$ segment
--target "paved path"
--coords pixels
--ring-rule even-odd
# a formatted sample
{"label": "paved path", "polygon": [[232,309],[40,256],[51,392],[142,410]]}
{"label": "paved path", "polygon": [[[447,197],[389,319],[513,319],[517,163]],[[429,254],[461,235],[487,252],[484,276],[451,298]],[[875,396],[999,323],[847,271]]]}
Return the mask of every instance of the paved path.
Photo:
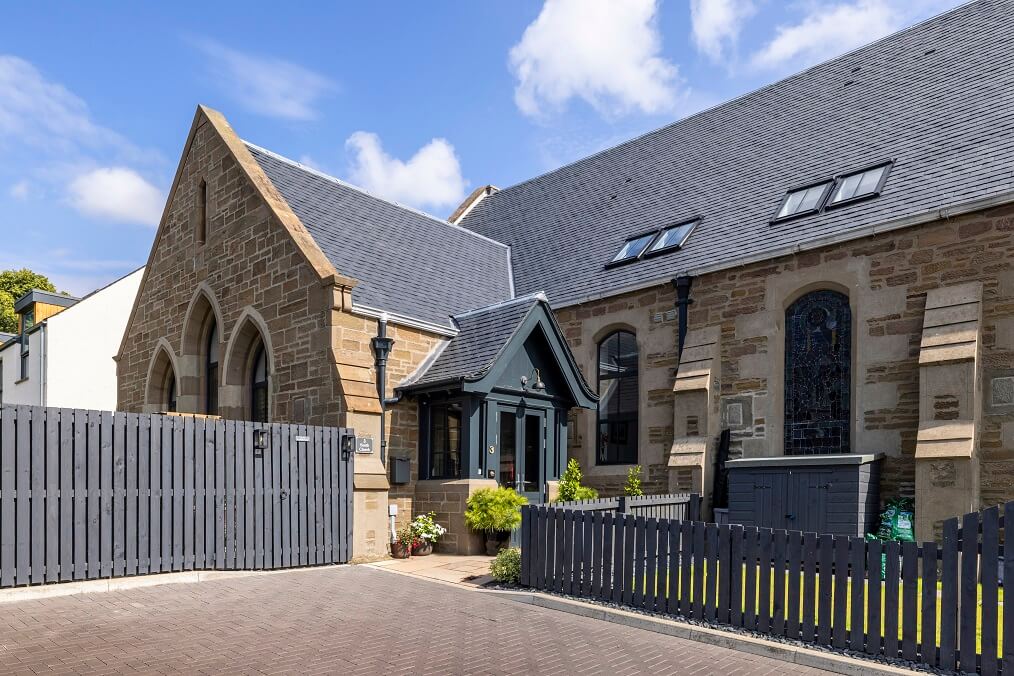
{"label": "paved path", "polygon": [[822,672],[764,658],[501,599],[475,591],[360,566],[300,571],[182,585],[169,585],[0,605],[0,674],[164,672],[214,673],[467,674],[477,673],[566,675],[571,674],[798,674]]}

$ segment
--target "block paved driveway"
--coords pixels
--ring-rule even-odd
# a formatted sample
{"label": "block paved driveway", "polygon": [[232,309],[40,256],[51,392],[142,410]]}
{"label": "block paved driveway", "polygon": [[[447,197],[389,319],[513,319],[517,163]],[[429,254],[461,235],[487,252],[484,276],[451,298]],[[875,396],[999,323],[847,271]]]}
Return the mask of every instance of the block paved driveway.
{"label": "block paved driveway", "polygon": [[497,598],[491,595],[365,567],[337,567],[29,601],[0,605],[0,674],[166,672],[211,673],[466,674],[474,673],[591,674],[755,674],[824,673],[782,662]]}

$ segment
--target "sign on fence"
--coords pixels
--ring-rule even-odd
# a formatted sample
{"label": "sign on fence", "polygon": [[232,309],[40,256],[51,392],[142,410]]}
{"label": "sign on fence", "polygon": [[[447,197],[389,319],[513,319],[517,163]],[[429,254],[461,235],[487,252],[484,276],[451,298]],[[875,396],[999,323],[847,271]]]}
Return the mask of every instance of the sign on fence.
{"label": "sign on fence", "polygon": [[0,407],[0,587],[189,570],[267,569],[347,562],[352,542],[352,442],[352,431],[345,429],[218,420],[193,417],[5,406]]}
{"label": "sign on fence", "polygon": [[608,510],[585,510],[571,506],[527,506],[522,508],[521,547],[521,584],[538,589],[614,602],[658,612],[724,624],[774,636],[892,658],[902,658],[953,671],[1014,674],[1014,611],[1000,617],[999,567],[1007,579],[1014,579],[1014,557],[1003,558],[1001,530],[1014,516],[1014,501],[998,507],[944,522],[942,545],[871,541],[862,538],[648,517]]}

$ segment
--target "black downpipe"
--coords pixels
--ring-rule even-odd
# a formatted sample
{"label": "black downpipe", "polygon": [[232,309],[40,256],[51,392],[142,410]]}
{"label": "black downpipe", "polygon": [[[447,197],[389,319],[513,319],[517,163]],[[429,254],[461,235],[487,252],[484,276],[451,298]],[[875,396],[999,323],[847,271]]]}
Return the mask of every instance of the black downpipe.
{"label": "black downpipe", "polygon": [[378,333],[371,341],[374,350],[375,358],[375,366],[377,377],[377,392],[381,409],[380,430],[380,461],[386,468],[386,457],[387,443],[385,426],[385,413],[387,406],[394,405],[400,401],[400,395],[390,398],[386,398],[386,368],[387,360],[394,342],[392,338],[387,337],[387,321],[385,317],[381,317],[378,321]]}
{"label": "black downpipe", "polygon": [[685,276],[679,276],[672,280],[677,296],[676,304],[678,315],[678,358],[681,358],[685,342],[688,325],[688,309],[693,300],[689,297],[692,284],[692,277],[684,275]]}

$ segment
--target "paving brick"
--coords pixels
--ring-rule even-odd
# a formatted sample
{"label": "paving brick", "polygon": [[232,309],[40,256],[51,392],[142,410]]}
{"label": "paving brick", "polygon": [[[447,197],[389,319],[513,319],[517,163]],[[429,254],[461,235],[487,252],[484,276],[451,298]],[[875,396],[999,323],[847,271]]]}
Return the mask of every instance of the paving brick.
{"label": "paving brick", "polygon": [[519,674],[603,674],[824,673],[779,661],[509,601],[472,591],[364,567],[342,567],[219,580],[189,585],[168,585],[4,605],[5,622],[0,624],[0,673],[170,673]]}

